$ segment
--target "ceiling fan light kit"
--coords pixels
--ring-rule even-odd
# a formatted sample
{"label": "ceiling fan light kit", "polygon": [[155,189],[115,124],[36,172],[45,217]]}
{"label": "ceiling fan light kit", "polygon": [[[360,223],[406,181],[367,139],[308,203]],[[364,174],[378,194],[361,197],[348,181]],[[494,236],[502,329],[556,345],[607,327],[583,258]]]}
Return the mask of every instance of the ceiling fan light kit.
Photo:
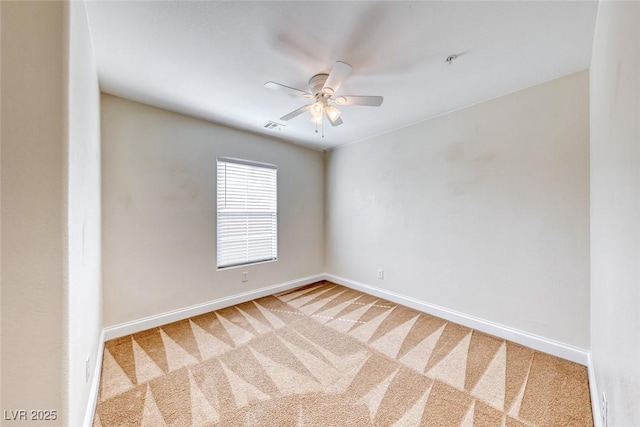
{"label": "ceiling fan light kit", "polygon": [[314,103],[308,104],[293,111],[279,118],[284,121],[290,120],[308,110],[311,115],[310,121],[316,125],[316,134],[318,131],[317,126],[323,124],[323,117],[326,116],[332,126],[340,126],[343,122],[341,118],[342,112],[331,103],[338,105],[361,106],[380,106],[383,101],[383,96],[360,96],[344,95],[333,97],[352,70],[351,65],[338,60],[328,75],[323,73],[314,75],[309,81],[310,92],[298,89],[271,81],[265,83],[265,87],[276,90],[280,90],[295,96],[306,98],[315,99]]}
{"label": "ceiling fan light kit", "polygon": [[312,115],[310,119],[311,122],[317,125],[321,125],[322,123],[322,115]]}
{"label": "ceiling fan light kit", "polygon": [[310,111],[313,116],[321,116],[325,108],[326,108],[324,103],[320,101],[319,101],[311,105]]}
{"label": "ceiling fan light kit", "polygon": [[331,121],[335,121],[341,116],[342,112],[333,106],[330,105],[326,106],[325,111],[329,117]]}

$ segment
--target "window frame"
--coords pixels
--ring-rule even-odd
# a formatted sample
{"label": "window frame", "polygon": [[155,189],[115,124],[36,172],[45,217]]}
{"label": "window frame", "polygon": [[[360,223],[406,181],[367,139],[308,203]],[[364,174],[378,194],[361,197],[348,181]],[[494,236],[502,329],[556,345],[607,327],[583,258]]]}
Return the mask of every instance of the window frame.
{"label": "window frame", "polygon": [[[216,266],[218,271],[249,266],[266,263],[274,262],[278,260],[279,246],[278,229],[279,231],[278,206],[278,169],[277,165],[230,157],[217,156],[216,159]],[[275,188],[273,196],[274,200],[275,210],[266,210],[261,212],[251,211],[247,210],[247,217],[254,215],[274,215],[275,231],[272,235],[272,244],[275,248],[272,252],[273,258],[255,260],[225,265],[220,266],[220,219],[225,213],[220,211],[219,198],[220,200],[220,191],[218,179],[220,171],[219,170],[221,164],[233,164],[265,169],[270,169],[275,171]],[[233,216],[243,216],[236,211],[233,215],[227,215],[228,217]],[[225,192],[225,201],[227,196]]]}

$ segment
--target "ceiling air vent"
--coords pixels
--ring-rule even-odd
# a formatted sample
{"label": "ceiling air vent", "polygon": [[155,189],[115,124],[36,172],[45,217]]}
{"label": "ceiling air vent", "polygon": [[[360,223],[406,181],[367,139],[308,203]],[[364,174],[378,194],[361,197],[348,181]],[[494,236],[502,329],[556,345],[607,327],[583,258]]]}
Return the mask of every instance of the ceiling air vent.
{"label": "ceiling air vent", "polygon": [[267,121],[263,126],[263,128],[270,130],[282,130],[285,126],[279,123],[278,123],[271,121]]}

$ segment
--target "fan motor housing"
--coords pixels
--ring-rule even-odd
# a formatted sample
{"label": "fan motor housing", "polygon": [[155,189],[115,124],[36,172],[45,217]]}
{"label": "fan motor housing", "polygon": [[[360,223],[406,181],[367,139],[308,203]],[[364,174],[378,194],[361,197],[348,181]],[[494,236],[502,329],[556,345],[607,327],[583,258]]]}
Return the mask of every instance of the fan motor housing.
{"label": "fan motor housing", "polygon": [[320,96],[325,98],[329,98],[332,94],[323,93],[322,90],[328,77],[328,74],[317,74],[312,77],[309,81],[309,85],[313,94],[316,99]]}

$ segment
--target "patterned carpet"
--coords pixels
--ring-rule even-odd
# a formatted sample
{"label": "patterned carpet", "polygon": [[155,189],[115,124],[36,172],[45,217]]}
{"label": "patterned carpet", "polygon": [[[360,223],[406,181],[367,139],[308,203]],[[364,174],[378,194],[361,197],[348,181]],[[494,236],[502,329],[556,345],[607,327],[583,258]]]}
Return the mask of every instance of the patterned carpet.
{"label": "patterned carpet", "polygon": [[303,288],[241,304],[107,342],[105,346],[100,392],[93,426],[418,426],[457,427],[592,426],[588,381],[585,367],[500,339],[328,282],[320,282]]}

